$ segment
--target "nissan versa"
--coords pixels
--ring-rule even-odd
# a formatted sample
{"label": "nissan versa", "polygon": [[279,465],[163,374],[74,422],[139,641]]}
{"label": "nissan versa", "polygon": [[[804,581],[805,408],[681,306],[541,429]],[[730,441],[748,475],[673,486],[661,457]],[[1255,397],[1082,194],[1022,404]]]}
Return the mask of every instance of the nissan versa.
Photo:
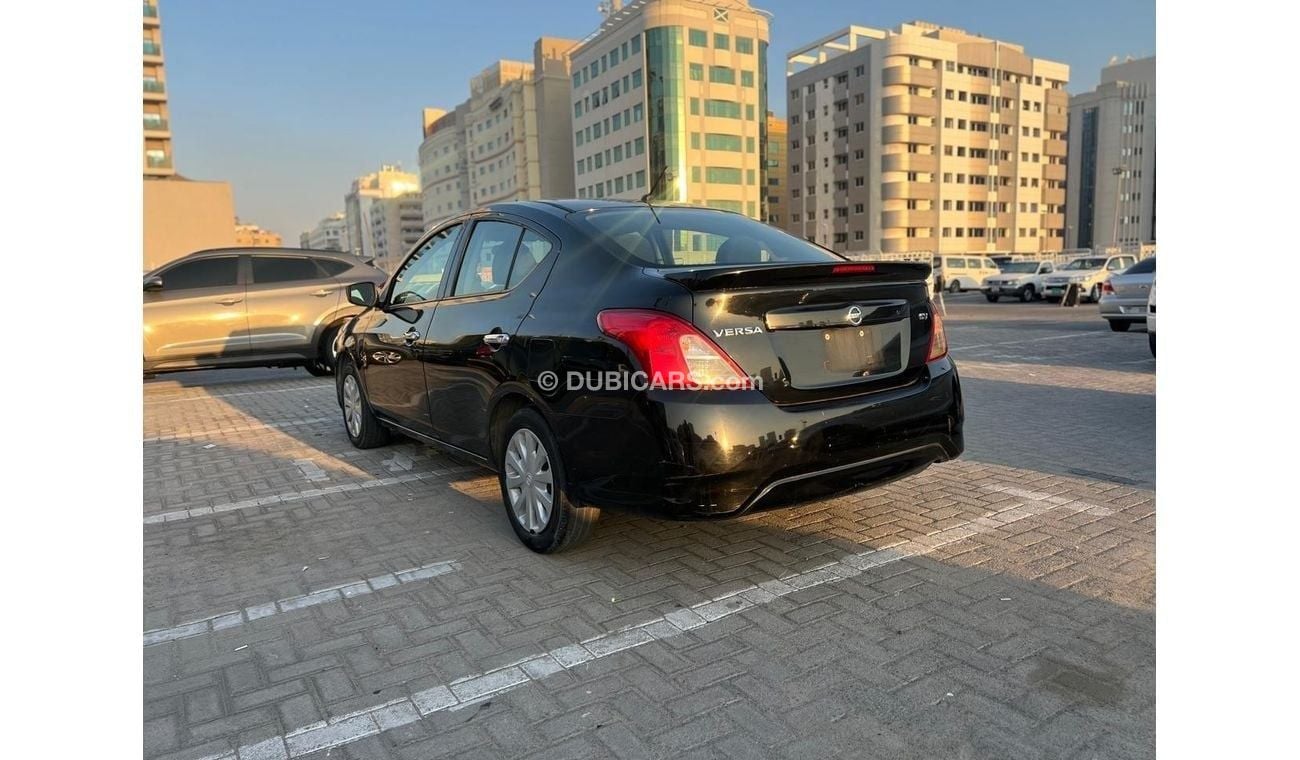
{"label": "nissan versa", "polygon": [[338,335],[337,391],[349,440],[360,449],[383,445],[394,432],[447,448],[490,466],[498,473],[506,514],[519,538],[535,552],[561,551],[587,539],[601,508],[636,510],[675,519],[728,517],[903,477],[963,452],[963,407],[958,375],[928,291],[928,263],[857,263],[738,214],[703,208],[579,200],[502,203],[452,220],[429,232],[382,288],[362,281],[348,287],[348,300],[366,308]]}

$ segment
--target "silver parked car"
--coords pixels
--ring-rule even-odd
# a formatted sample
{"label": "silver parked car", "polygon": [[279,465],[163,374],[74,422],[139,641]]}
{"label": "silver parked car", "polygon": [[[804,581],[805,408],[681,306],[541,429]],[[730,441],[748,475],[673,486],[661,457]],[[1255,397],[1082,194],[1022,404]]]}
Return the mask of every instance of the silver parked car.
{"label": "silver parked car", "polygon": [[1147,320],[1147,306],[1156,271],[1156,258],[1153,256],[1136,263],[1122,272],[1114,274],[1103,284],[1099,307],[1100,315],[1107,320],[1112,330],[1118,332],[1127,331],[1133,324],[1145,324]]}
{"label": "silver parked car", "polygon": [[349,302],[342,291],[350,282],[369,281],[379,285],[387,275],[353,255],[332,251],[267,248],[231,248],[200,251],[173,261],[143,277],[143,354],[145,374],[207,368],[269,366],[303,366],[314,375],[327,375],[333,373],[333,337],[344,323],[362,310]]}

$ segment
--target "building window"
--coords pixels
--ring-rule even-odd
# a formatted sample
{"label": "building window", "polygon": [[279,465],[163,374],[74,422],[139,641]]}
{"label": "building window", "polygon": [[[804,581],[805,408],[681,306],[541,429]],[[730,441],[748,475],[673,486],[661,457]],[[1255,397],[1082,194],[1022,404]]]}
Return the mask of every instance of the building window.
{"label": "building window", "polygon": [[754,72],[746,70],[742,70],[741,75],[741,85],[745,87],[754,87]]}
{"label": "building window", "polygon": [[714,39],[714,49],[729,50],[730,48],[730,38],[728,34],[716,33],[713,35]]}
{"label": "building window", "polygon": [[742,54],[753,54],[753,38],[738,36],[735,40],[735,52]]}
{"label": "building window", "polygon": [[706,167],[705,174],[707,183],[728,184],[742,184],[742,174],[740,169],[725,167]]}
{"label": "building window", "polygon": [[713,83],[728,84],[735,84],[735,70],[729,67],[723,66],[710,66],[709,73],[709,81]]}
{"label": "building window", "polygon": [[693,81],[702,81],[703,77],[703,65],[698,63],[689,63],[689,78]]}
{"label": "building window", "polygon": [[[740,104],[734,101],[717,99],[706,99],[704,115],[708,116],[741,119]],[[698,113],[698,99],[692,98],[692,114]],[[752,115],[753,106],[749,105],[745,109]]]}

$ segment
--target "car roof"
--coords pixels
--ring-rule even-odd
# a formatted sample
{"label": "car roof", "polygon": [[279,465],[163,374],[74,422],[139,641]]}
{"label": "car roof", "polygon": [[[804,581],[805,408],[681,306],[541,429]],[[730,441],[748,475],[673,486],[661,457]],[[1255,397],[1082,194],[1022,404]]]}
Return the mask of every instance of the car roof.
{"label": "car roof", "polygon": [[[491,204],[477,211],[494,211],[504,213],[539,212],[554,216],[563,216],[571,213],[612,208],[645,208],[647,204],[627,199],[549,199],[532,201],[513,201]],[[736,213],[725,210],[690,204],[671,202],[665,203],[655,202],[654,208],[690,209],[702,212],[727,213]]]}

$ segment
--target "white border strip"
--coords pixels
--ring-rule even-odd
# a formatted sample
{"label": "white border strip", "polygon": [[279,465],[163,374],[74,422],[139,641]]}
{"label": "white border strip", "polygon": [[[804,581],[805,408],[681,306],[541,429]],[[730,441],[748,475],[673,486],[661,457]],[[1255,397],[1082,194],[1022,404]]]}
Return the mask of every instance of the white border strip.
{"label": "white border strip", "polygon": [[248,391],[214,394],[187,395],[171,398],[159,398],[151,400],[145,399],[144,406],[212,400],[253,395],[261,395],[313,391],[333,387],[333,383],[320,383],[311,385],[297,387],[273,389],[260,391]]}
{"label": "white border strip", "polygon": [[169,628],[146,631],[143,636],[143,646],[149,646],[236,627],[255,620],[316,605],[374,593],[382,589],[451,573],[461,568],[457,561],[442,561],[392,573],[388,573],[364,580],[347,582],[305,594],[215,615]]}
{"label": "white border strip", "polygon": [[260,423],[197,431],[186,431],[144,438],[142,442],[146,444],[167,441],[188,440],[209,437],[217,435],[261,431],[259,430],[273,430],[324,423],[337,420],[338,416],[330,416],[273,423]]}

